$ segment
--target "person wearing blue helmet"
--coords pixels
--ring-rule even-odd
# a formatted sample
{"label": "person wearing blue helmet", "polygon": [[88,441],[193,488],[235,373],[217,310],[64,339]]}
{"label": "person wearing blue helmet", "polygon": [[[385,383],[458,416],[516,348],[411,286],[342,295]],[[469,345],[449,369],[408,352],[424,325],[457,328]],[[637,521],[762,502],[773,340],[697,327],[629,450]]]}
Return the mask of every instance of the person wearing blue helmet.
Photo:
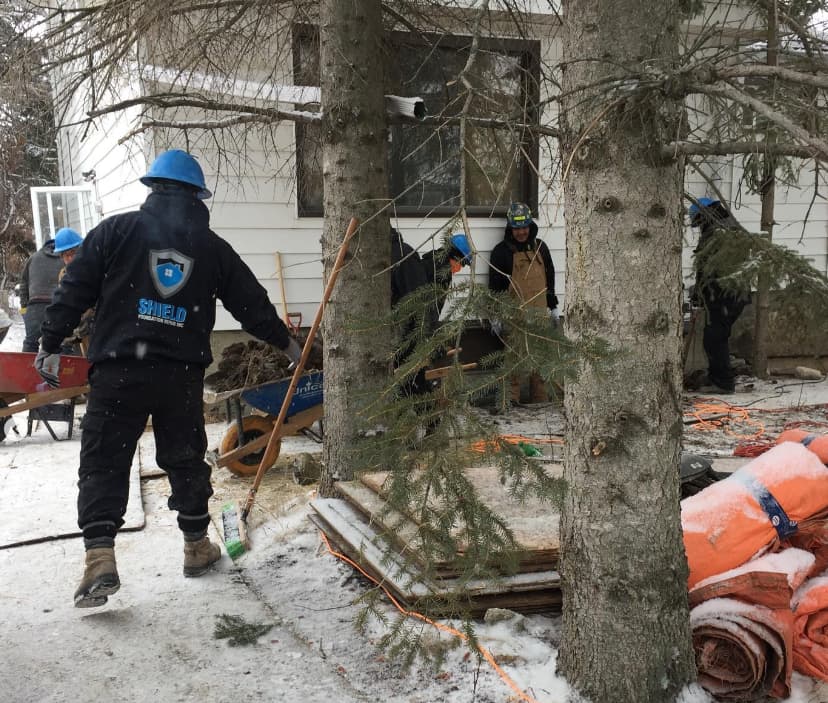
{"label": "person wearing blue helmet", "polygon": [[[490,254],[489,289],[495,292],[510,292],[518,305],[548,310],[555,322],[557,318],[558,299],[555,293],[555,272],[550,252],[546,244],[537,237],[538,227],[532,217],[530,208],[525,203],[513,202],[505,215],[507,220],[503,240],[496,245]],[[539,374],[532,372],[529,377],[530,403],[548,402],[548,395],[543,380]],[[514,375],[511,379],[510,399],[513,404],[519,403],[521,398],[522,378]],[[504,333],[501,322],[494,319],[491,323],[493,333],[500,338]]]}
{"label": "person wearing blue helmet", "polygon": [[130,469],[137,444],[151,415],[158,463],[167,473],[171,489],[168,507],[178,512],[177,520],[184,539],[184,576],[199,576],[221,557],[221,549],[207,538],[211,467],[203,460],[207,446],[203,410],[203,373],[212,360],[210,340],[219,299],[248,333],[281,349],[295,363],[302,351],[281,320],[262,285],[230,245],[211,230],[209,212],[202,200],[210,196],[200,164],[188,153],[176,149],[160,154],[141,181],[152,190],[139,210],[108,217],[87,234],[80,253],[66,271],[45,314],[36,368],[49,385],[59,386],[60,342],[76,327],[84,311],[95,306],[96,314],[87,356],[91,364],[87,409],[82,425],[79,477],[78,518],[86,551],[84,573],[73,598],[77,607],[100,607],[121,587],[113,547],[127,507]]}
{"label": "person wearing blue helmet", "polygon": [[706,317],[703,333],[703,346],[708,363],[708,378],[710,385],[705,389],[722,394],[735,393],[735,375],[731,364],[729,344],[732,328],[749,301],[748,295],[724,288],[719,281],[721,273],[711,261],[719,237],[727,236],[728,231],[743,228],[721,201],[702,196],[693,202],[688,210],[691,227],[700,229],[699,241],[694,251],[694,268],[697,276],[692,299],[698,305],[704,306]]}
{"label": "person wearing blue helmet", "polygon": [[442,309],[454,276],[466,266],[471,264],[473,257],[472,247],[465,232],[456,232],[449,237],[442,247],[423,253],[421,258],[429,282],[436,285],[436,292],[435,305],[438,317]]}
{"label": "person wearing blue helmet", "polygon": [[[74,259],[83,241],[81,235],[71,228],[63,227],[55,235],[55,252],[59,254],[64,265],[58,276],[58,283],[62,279],[68,266]],[[94,318],[94,310],[89,310],[84,313],[78,326],[67,340],[64,340],[63,354],[84,354],[88,345],[88,338]]]}
{"label": "person wearing blue helmet", "polygon": [[79,233],[69,227],[65,227],[58,230],[55,235],[55,240],[54,251],[60,254],[66,265],[66,255],[74,256],[68,252],[74,252],[82,244],[83,239]]}

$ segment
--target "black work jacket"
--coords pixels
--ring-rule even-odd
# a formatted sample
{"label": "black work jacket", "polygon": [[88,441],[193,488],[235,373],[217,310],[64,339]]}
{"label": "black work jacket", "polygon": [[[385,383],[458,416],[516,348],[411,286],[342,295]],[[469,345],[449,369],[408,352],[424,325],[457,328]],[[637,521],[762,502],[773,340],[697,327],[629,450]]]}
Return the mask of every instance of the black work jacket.
{"label": "black work jacket", "polygon": [[151,193],[138,211],[108,217],[88,234],[74,259],[67,268],[43,322],[42,346],[48,352],[59,352],[62,339],[70,334],[87,308],[96,307],[96,320],[87,358],[94,363],[112,359],[172,360],[208,366],[212,359],[209,337],[214,325],[217,299],[236,318],[247,332],[284,350],[289,343],[288,330],[253,273],[226,241],[209,229],[209,211],[203,203],[185,191]]}
{"label": "black work jacket", "polygon": [[546,281],[546,302],[549,309],[557,308],[558,300],[555,294],[555,272],[549,249],[543,241],[537,238],[538,228],[536,222],[531,223],[529,236],[525,242],[521,243],[514,239],[511,226],[507,225],[504,232],[504,239],[495,246],[490,255],[489,288],[495,292],[508,291],[510,287],[510,277],[512,273],[514,253],[520,251],[537,251],[544,265]]}

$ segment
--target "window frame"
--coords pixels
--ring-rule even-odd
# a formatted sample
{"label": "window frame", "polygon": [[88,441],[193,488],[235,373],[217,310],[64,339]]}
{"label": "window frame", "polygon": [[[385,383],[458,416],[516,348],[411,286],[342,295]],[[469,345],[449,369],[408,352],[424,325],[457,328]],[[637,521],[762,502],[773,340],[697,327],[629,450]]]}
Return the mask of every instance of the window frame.
{"label": "window frame", "polygon": [[[524,117],[526,124],[538,125],[540,120],[539,100],[540,70],[540,40],[509,38],[481,38],[478,43],[481,49],[519,56],[525,96],[529,107]],[[540,152],[537,132],[527,131],[522,145],[525,153],[518,168],[520,197],[533,211],[537,211],[538,193],[538,178],[533,163],[537,166]],[[299,218],[324,217],[324,205],[308,205],[302,202],[304,133],[309,126],[295,122],[294,127],[296,157],[297,209]],[[449,216],[457,213],[457,206],[403,205],[393,206],[395,216],[402,218],[421,218],[427,216]],[[294,81],[301,71],[300,41],[318,41],[318,27],[305,23],[295,23],[293,27],[293,69]],[[423,34],[422,36],[434,42],[435,47],[453,49],[468,48],[473,38],[467,35],[443,35]],[[467,216],[480,216],[487,217],[505,215],[509,202],[498,205],[466,205]],[[409,32],[393,31],[389,36],[391,45],[399,46],[405,43],[416,43],[416,35]],[[395,166],[389,157],[389,190],[399,170],[393,171]],[[403,168],[397,163],[397,169]]]}

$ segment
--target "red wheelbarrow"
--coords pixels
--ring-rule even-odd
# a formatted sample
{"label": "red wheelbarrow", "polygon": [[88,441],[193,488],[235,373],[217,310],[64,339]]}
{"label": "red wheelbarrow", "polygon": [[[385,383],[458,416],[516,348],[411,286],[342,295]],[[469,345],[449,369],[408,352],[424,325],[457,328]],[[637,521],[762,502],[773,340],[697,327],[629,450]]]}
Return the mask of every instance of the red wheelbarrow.
{"label": "red wheelbarrow", "polygon": [[89,391],[87,380],[90,365],[85,357],[62,355],[59,375],[61,383],[60,388],[52,389],[43,380],[34,367],[35,353],[19,352],[0,352],[0,442],[5,438],[6,418],[16,413],[40,408],[80,396]]}

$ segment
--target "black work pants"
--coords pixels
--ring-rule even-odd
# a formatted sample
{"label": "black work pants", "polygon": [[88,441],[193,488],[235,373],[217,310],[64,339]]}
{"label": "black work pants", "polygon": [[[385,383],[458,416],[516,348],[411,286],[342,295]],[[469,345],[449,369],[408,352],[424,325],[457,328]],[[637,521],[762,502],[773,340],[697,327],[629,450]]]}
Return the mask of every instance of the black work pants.
{"label": "black work pants", "polygon": [[704,291],[704,300],[707,316],[706,323],[703,334],[703,345],[708,361],[708,376],[710,381],[721,388],[729,390],[734,389],[734,374],[730,361],[729,339],[733,325],[741,314],[746,304],[745,300],[736,296],[726,294],[720,290]]}
{"label": "black work pants", "polygon": [[128,499],[130,470],[138,441],[151,415],[156,447],[156,461],[167,473],[171,488],[168,507],[179,512],[178,523],[182,531],[196,533],[205,530],[209,524],[208,499],[212,494],[210,466],[203,459],[207,447],[203,411],[203,367],[178,362],[126,360],[95,363],[91,369],[89,379],[91,388],[83,421],[79,474],[78,523],[86,539],[112,537],[123,524]]}
{"label": "black work pants", "polygon": [[[23,352],[37,353],[39,351],[41,334],[41,327],[44,320],[46,310],[51,303],[47,302],[35,302],[28,305],[25,315],[23,315],[25,332],[25,336],[22,348]],[[79,355],[79,350],[70,345],[65,345],[61,347],[60,353],[64,355]]]}
{"label": "black work pants", "polygon": [[26,312],[23,316],[25,331],[25,335],[22,347],[23,352],[35,353],[39,351],[39,347],[41,334],[41,326],[45,317],[46,308],[51,304],[48,302],[30,302],[26,308]]}

